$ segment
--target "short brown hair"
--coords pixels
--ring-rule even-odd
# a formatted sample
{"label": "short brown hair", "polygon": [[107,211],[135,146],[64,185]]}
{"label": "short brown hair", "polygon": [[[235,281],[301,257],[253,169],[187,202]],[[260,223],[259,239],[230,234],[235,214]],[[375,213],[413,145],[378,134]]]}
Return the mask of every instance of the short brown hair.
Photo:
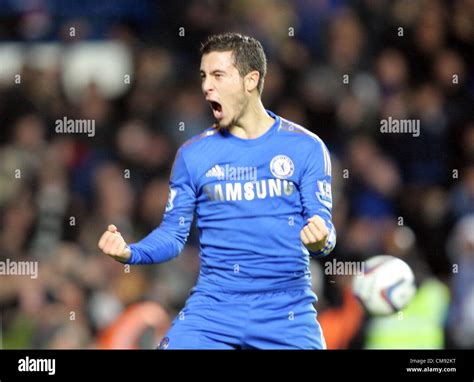
{"label": "short brown hair", "polygon": [[254,70],[258,71],[260,75],[259,81],[257,87],[260,94],[262,94],[267,67],[266,57],[262,46],[260,42],[254,38],[236,33],[224,33],[226,34],[211,35],[202,45],[200,50],[202,55],[216,51],[220,52],[227,51],[233,51],[234,64],[242,77]]}

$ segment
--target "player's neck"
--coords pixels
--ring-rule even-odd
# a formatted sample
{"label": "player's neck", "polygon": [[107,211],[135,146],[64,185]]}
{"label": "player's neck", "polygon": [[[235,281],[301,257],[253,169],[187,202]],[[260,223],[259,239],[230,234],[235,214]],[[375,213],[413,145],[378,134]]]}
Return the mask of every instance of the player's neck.
{"label": "player's neck", "polygon": [[228,129],[234,136],[244,139],[254,139],[259,137],[264,134],[270,129],[274,122],[274,119],[268,115],[260,99],[249,104],[244,114],[240,117],[238,122]]}

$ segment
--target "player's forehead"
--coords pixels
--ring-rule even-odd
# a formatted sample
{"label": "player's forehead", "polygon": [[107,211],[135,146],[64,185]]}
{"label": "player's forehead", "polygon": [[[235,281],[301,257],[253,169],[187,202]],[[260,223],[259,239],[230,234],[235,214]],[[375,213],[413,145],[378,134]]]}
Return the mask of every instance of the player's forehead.
{"label": "player's forehead", "polygon": [[210,73],[214,71],[219,70],[229,72],[236,68],[234,62],[233,52],[229,50],[230,51],[213,51],[209,53],[203,55],[201,59],[200,71],[206,73]]}

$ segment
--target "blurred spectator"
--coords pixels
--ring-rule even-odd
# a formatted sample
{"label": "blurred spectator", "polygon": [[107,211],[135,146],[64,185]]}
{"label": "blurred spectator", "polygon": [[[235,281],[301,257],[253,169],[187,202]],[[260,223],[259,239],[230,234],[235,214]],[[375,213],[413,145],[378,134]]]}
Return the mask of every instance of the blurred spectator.
{"label": "blurred spectator", "polygon": [[456,276],[452,278],[452,302],[448,324],[448,329],[452,341],[451,346],[457,348],[474,348],[474,233],[474,214],[469,214],[459,220],[455,226],[447,243],[447,250],[453,265],[453,274]]}

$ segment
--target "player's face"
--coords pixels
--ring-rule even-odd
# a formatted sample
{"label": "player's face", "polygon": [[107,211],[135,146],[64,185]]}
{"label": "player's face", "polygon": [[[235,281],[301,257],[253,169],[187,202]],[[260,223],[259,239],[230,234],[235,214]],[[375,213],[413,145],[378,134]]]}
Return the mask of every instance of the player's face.
{"label": "player's face", "polygon": [[243,79],[234,64],[234,60],[232,55],[232,51],[224,52],[211,52],[202,56],[200,72],[202,84],[202,90],[212,110],[214,116],[220,127],[227,127],[233,125],[239,118],[248,103],[248,98],[245,92]]}

